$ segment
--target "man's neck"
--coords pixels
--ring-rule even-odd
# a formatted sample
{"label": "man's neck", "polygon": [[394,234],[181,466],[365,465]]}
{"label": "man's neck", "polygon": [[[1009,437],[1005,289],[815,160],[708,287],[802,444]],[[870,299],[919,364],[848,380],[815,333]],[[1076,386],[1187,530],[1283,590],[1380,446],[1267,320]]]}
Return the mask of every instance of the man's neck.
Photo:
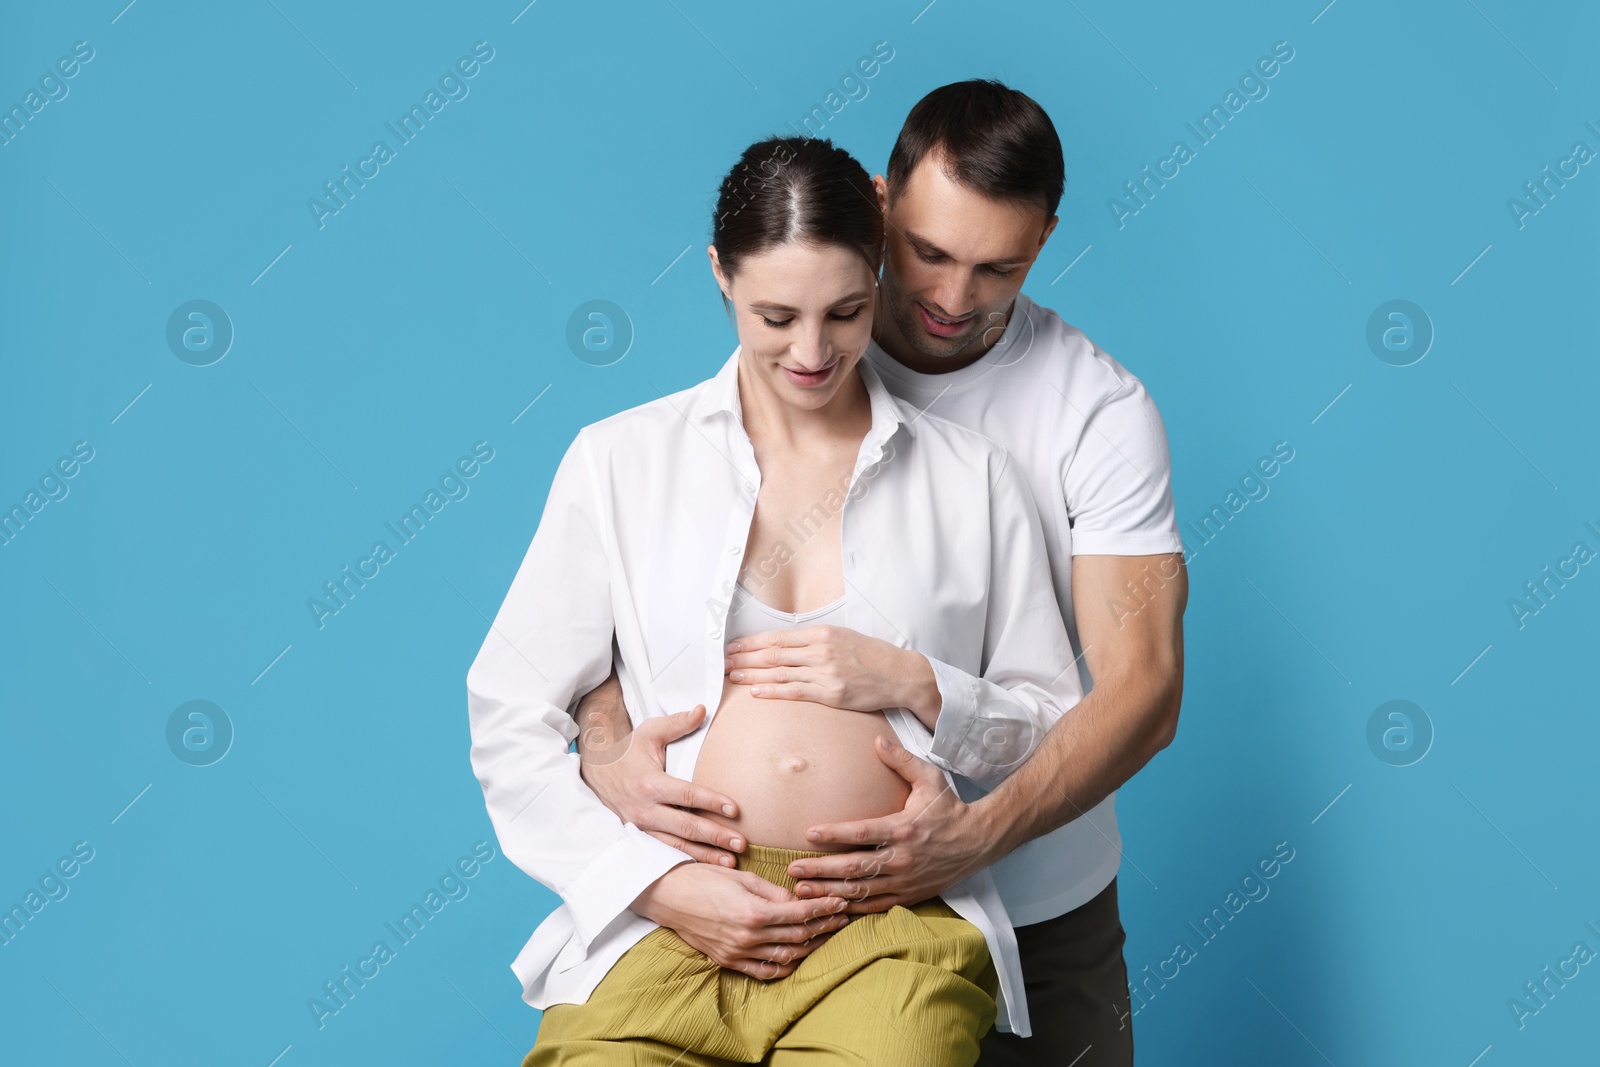
{"label": "man's neck", "polygon": [[1015,299],[1007,309],[1001,322],[983,331],[971,346],[953,355],[942,357],[930,357],[917,350],[906,340],[892,316],[887,313],[883,305],[884,295],[880,286],[874,320],[873,339],[878,346],[899,364],[914,372],[932,375],[950,373],[974,364],[985,356],[1003,336],[1016,307]]}

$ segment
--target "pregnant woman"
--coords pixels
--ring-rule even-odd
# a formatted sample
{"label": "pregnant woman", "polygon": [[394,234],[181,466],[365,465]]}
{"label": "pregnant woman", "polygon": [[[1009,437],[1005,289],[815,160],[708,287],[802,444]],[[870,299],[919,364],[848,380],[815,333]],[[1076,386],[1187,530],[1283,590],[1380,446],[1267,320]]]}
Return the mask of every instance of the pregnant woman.
{"label": "pregnant woman", "polygon": [[[737,330],[740,347],[713,379],[582,429],[556,471],[538,531],[468,676],[472,763],[505,854],[563,899],[513,963],[527,1002],[546,1011],[527,1064],[972,1064],[989,1025],[1029,1033],[1014,935],[986,872],[927,902],[846,920],[841,899],[795,900],[785,867],[804,852],[806,826],[900,811],[909,787],[873,750],[881,736],[984,788],[1019,764],[1081,691],[1048,573],[1040,524],[1022,476],[989,439],[900,405],[865,363],[883,235],[875,193],[860,163],[826,141],[777,137],[752,145],[722,183],[709,258]],[[713,708],[704,727],[667,746],[666,770],[737,801],[723,819],[742,838],[737,870],[702,862],[618,819],[580,779],[572,707],[614,667],[634,723],[700,704]],[[828,704],[767,700],[724,675],[728,641],[780,629],[831,657],[839,684]],[[752,958],[724,968],[674,932],[756,899],[788,918]]]}

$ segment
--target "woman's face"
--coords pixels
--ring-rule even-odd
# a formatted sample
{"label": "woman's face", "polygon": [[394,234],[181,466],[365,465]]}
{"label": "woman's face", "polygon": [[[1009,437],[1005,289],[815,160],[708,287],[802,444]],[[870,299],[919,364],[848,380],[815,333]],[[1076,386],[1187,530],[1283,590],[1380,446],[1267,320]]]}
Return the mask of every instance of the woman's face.
{"label": "woman's face", "polygon": [[754,386],[795,407],[813,411],[827,406],[845,385],[871,339],[876,277],[859,251],[841,246],[789,242],[743,259],[735,276],[723,272],[714,247],[710,250],[713,272],[725,295],[729,298],[741,348],[741,371]]}

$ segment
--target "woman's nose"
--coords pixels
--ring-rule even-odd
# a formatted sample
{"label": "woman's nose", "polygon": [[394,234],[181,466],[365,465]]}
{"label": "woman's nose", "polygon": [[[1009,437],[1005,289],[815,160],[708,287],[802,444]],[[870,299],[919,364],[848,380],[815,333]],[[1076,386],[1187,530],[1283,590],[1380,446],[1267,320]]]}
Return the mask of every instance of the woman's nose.
{"label": "woman's nose", "polygon": [[809,333],[797,338],[792,349],[793,355],[801,370],[812,371],[820,369],[826,365],[830,347],[825,336],[820,331]]}

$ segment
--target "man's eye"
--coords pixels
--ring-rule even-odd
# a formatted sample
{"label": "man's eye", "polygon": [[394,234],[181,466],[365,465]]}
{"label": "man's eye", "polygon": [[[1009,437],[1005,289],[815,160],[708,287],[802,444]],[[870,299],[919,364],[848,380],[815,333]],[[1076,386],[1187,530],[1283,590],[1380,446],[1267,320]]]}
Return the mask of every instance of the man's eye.
{"label": "man's eye", "polygon": [[783,328],[790,324],[791,320],[775,321],[764,316],[761,316],[763,322],[766,326],[774,328]]}
{"label": "man's eye", "polygon": [[1005,278],[1010,276],[1015,272],[1015,268],[1004,269],[1000,269],[992,267],[985,267],[993,276]]}
{"label": "man's eye", "polygon": [[916,254],[923,262],[930,263],[942,262],[945,257],[939,254],[935,254],[931,255],[923,252],[919,249],[915,249]]}

